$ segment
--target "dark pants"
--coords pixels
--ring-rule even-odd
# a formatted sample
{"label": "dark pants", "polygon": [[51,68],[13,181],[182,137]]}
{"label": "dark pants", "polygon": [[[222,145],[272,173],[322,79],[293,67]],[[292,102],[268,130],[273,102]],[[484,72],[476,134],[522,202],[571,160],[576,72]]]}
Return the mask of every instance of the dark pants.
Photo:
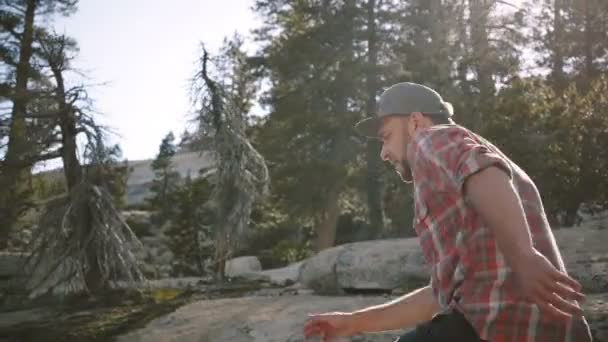
{"label": "dark pants", "polygon": [[449,312],[437,314],[433,319],[418,326],[413,330],[401,336],[396,342],[432,342],[447,341],[470,342],[482,342],[473,328],[470,324],[460,312],[454,310]]}

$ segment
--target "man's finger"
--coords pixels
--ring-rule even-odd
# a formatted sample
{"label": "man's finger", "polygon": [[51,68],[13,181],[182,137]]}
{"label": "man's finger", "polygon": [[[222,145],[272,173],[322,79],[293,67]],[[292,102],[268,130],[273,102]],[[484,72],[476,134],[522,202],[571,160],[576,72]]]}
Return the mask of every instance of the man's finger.
{"label": "man's finger", "polygon": [[578,292],[579,290],[580,292],[582,288],[581,284],[574,279],[569,276],[558,270],[554,270],[554,272],[552,272],[553,279],[570,287],[574,290]]}
{"label": "man's finger", "polygon": [[318,334],[323,328],[323,326],[320,321],[316,321],[306,325],[304,328],[304,334],[307,336],[314,334]]}
{"label": "man's finger", "polygon": [[305,337],[309,337],[317,335],[322,335],[325,333],[322,327],[317,325],[305,330],[304,333]]}
{"label": "man's finger", "polygon": [[583,310],[579,307],[565,300],[556,294],[551,292],[550,297],[550,303],[555,307],[561,311],[567,314],[577,316],[583,316]]}
{"label": "man's finger", "polygon": [[549,286],[551,290],[561,297],[567,300],[573,300],[580,301],[584,300],[585,296],[583,294],[568,287],[567,287],[561,283],[556,282],[552,282]]}
{"label": "man's finger", "polygon": [[557,296],[553,293],[545,289],[543,289],[536,292],[535,297],[535,302],[540,305],[544,308],[549,310],[549,312],[559,317],[568,318],[572,316],[572,313],[568,312],[568,309],[563,307],[562,302],[564,300]]}
{"label": "man's finger", "polygon": [[541,310],[549,314],[556,316],[556,317],[569,318],[570,316],[563,312],[550,305],[549,302],[544,299],[540,298],[536,299],[538,300],[535,300],[536,304],[538,305]]}

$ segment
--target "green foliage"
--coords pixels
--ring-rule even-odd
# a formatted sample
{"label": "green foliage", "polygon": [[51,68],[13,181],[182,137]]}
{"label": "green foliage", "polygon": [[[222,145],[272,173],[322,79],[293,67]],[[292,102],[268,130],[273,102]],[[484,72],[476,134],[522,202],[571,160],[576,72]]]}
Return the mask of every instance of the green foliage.
{"label": "green foliage", "polygon": [[32,192],[27,189],[27,181],[32,168],[36,162],[53,158],[52,153],[46,153],[56,147],[58,138],[52,136],[52,125],[35,117],[41,111],[35,106],[35,102],[47,97],[47,112],[57,111],[48,102],[48,90],[49,78],[43,75],[43,62],[33,53],[38,47],[36,43],[37,34],[43,33],[56,13],[67,15],[74,11],[78,0],[15,1],[11,0],[0,0],[0,68],[2,72],[0,79],[0,118],[0,178],[0,188],[4,189],[0,195],[0,248],[6,245],[7,237],[15,224],[32,205]]}
{"label": "green foliage", "polygon": [[[361,147],[353,137],[352,125],[357,121],[364,103],[361,85],[352,82],[351,75],[363,74],[364,60],[360,55],[359,23],[364,17],[364,13],[354,1],[347,1],[342,4],[314,3],[275,1],[257,1],[257,9],[268,19],[266,25],[269,29],[280,28],[283,33],[279,36],[267,35],[268,31],[260,30],[260,37],[265,43],[266,61],[273,86],[263,101],[271,105],[270,113],[260,129],[256,134],[256,142],[262,154],[268,159],[274,193],[280,205],[292,215],[296,216],[302,225],[312,222],[320,234],[323,226],[335,231],[334,211],[354,167],[355,159]],[[334,243],[330,233],[328,239],[319,243],[326,247]]]}
{"label": "green foliage", "polygon": [[264,269],[269,268],[273,268],[285,266],[284,255],[275,252],[274,247],[282,241],[295,245],[304,243],[309,238],[304,230],[291,220],[289,216],[284,213],[276,203],[276,198],[270,198],[254,207],[251,214],[250,229],[245,235],[239,247],[235,252],[235,256],[257,255]]}
{"label": "green foliage", "polygon": [[608,154],[604,146],[608,146],[608,99],[606,95],[608,90],[608,77],[604,76],[582,88],[589,89],[586,93],[572,84],[555,103],[553,110],[554,119],[549,122],[549,130],[555,132],[555,140],[548,146],[553,157],[548,162],[547,168],[557,173],[557,177],[553,176],[550,191],[559,204],[555,204],[563,216],[564,224],[569,225],[576,223],[578,211],[582,205],[606,207],[607,202],[605,189],[608,189]]}
{"label": "green foliage", "polygon": [[172,159],[176,152],[175,139],[173,133],[169,132],[163,139],[159,147],[159,151],[156,157],[152,163],[151,167],[155,174],[150,190],[153,194],[148,200],[149,208],[158,212],[154,220],[157,224],[162,224],[173,215],[175,193],[177,189],[180,178],[179,173],[174,170]]}
{"label": "green foliage", "polygon": [[193,180],[188,176],[183,184],[176,189],[173,196],[175,210],[169,220],[169,225],[165,233],[169,238],[169,247],[175,257],[174,273],[181,275],[201,275],[209,270],[205,270],[206,263],[212,259],[214,250],[213,245],[215,219],[214,213],[200,205],[208,200],[211,192],[211,186],[205,178],[199,177]]}
{"label": "green foliage", "polygon": [[65,193],[66,189],[65,179],[57,173],[51,174],[43,173],[41,174],[32,175],[33,196],[36,201],[43,201],[51,198]]}
{"label": "green foliage", "polygon": [[399,238],[416,236],[412,225],[414,217],[414,203],[411,186],[405,186],[396,174],[390,180],[386,188],[384,200],[383,200],[387,218],[389,218],[391,223],[384,232],[383,237],[388,238],[399,237]]}
{"label": "green foliage", "polygon": [[118,143],[112,146],[106,147],[102,141],[97,141],[85,154],[85,160],[91,161],[84,168],[85,177],[91,184],[104,187],[113,198],[113,204],[118,208],[124,208],[126,199],[127,181],[129,174],[129,166],[127,161],[121,161],[122,155],[122,151]]}
{"label": "green foliage", "polygon": [[[265,267],[277,267],[302,258],[319,246],[311,242],[327,231],[325,246],[374,238],[413,236],[411,187],[404,185],[391,170],[383,169],[377,182],[365,181],[371,169],[367,161],[378,151],[366,151],[364,142],[354,135],[353,124],[374,109],[369,100],[390,84],[402,81],[421,82],[437,89],[456,109],[456,121],[477,130],[501,148],[533,178],[539,189],[552,222],[569,225],[576,222],[580,209],[608,207],[608,136],[608,38],[608,8],[605,1],[528,1],[518,6],[500,1],[380,1],[358,0],[333,1],[257,0],[253,8],[264,22],[254,36],[261,48],[254,57],[245,54],[245,39],[237,35],[225,41],[217,56],[207,59],[207,74],[197,73],[195,108],[199,111],[198,132],[184,134],[178,147],[171,132],[164,138],[152,166],[155,173],[149,207],[159,212],[158,223],[167,221],[174,254],[178,256],[180,273],[194,274],[204,269],[203,259],[213,256],[213,242],[219,229],[232,238],[238,235],[235,254],[257,254]],[[7,71],[0,80],[0,102],[12,101],[8,95],[14,89],[20,42],[12,30],[23,32],[24,16],[4,5],[0,10],[1,27],[0,64]],[[199,178],[181,184],[170,160],[179,151],[193,151],[212,148],[220,156],[218,188]],[[125,190],[126,166],[120,166],[111,149],[105,150],[87,168],[89,177],[109,188],[120,206]],[[383,227],[372,227],[366,195],[381,183],[383,217],[389,218]],[[28,84],[44,90],[48,83],[39,67],[39,47],[35,41]],[[33,187],[38,199],[61,193],[63,185],[34,177]],[[13,136],[26,137],[30,131],[45,132],[39,120],[29,119],[11,128]],[[75,10],[75,0],[44,0],[38,10]],[[270,175],[270,199],[253,205],[253,194],[266,187],[265,164],[256,150],[266,159]],[[25,114],[46,113],[53,105],[51,100],[30,98]],[[0,146],[7,143],[10,117],[0,113]],[[248,115],[257,101],[268,110],[268,117],[254,119]],[[534,50],[534,57],[522,53],[523,49]],[[267,82],[267,89],[259,88],[259,79]],[[37,36],[44,37],[43,29],[37,26]],[[49,146],[40,146],[35,153],[47,150]]]}
{"label": "green foliage", "polygon": [[[606,8],[597,2],[562,2],[563,20],[568,22],[562,35],[552,42],[560,28],[552,16],[552,1],[530,2],[537,12],[498,1],[475,2],[439,1],[376,2],[375,14],[379,38],[377,65],[369,65],[367,35],[368,1],[318,2],[279,0],[258,0],[255,7],[266,23],[257,31],[257,39],[263,43],[263,65],[271,86],[262,99],[269,109],[269,116],[258,122],[252,133],[256,144],[269,161],[274,202],[278,210],[289,215],[294,227],[317,225],[333,204],[327,200],[336,191],[340,192],[336,244],[365,238],[359,215],[354,219],[344,205],[347,201],[358,212],[365,212],[366,205],[362,200],[366,190],[364,148],[352,134],[352,125],[365,111],[367,70],[377,70],[379,91],[387,84],[402,81],[422,82],[435,88],[454,104],[457,122],[475,129],[494,142],[531,175],[539,187],[551,219],[557,223],[570,223],[578,210],[584,206],[600,207],[605,204],[603,163],[593,158],[603,158],[605,119],[604,96],[599,94],[603,80],[592,84],[590,77],[583,77],[585,66],[593,66],[596,71],[605,70],[607,45],[598,41],[605,33],[599,32]],[[389,223],[380,237],[414,236],[411,228],[413,204],[409,188],[389,171],[383,170],[383,209]],[[569,88],[565,94],[557,93],[553,76],[534,76],[526,68],[536,62],[543,67],[551,68],[560,57],[567,84],[579,79],[579,86]],[[528,48],[534,49],[543,60],[536,60],[521,52]]]}
{"label": "green foliage", "polygon": [[556,94],[548,83],[541,79],[516,79],[505,87],[497,97],[494,110],[486,125],[485,134],[500,147],[536,181],[552,221],[566,225],[571,225],[576,222],[579,209],[583,205],[605,207],[607,203],[604,189],[608,188],[607,155],[604,147],[608,142],[608,101],[606,95],[608,88],[607,78],[603,76],[591,84],[587,93],[582,92],[573,84],[565,90],[561,96]]}
{"label": "green foliage", "polygon": [[280,262],[285,265],[291,264],[300,261],[309,257],[313,255],[312,249],[310,244],[303,245],[291,240],[279,240],[276,244],[272,249],[272,255],[274,259]]}

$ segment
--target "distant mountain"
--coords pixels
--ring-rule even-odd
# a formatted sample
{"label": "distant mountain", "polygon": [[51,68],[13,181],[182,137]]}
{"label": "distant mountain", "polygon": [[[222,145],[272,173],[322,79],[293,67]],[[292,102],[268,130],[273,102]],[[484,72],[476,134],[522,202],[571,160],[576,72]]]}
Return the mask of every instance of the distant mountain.
{"label": "distant mountain", "polygon": [[[154,173],[151,167],[153,159],[148,160],[129,161],[129,177],[127,183],[127,192],[126,205],[133,205],[141,204],[150,194],[149,188],[154,177]],[[199,177],[199,170],[212,167],[214,163],[210,152],[183,152],[175,155],[172,159],[174,168],[183,178],[189,174],[193,178]]]}
{"label": "distant mountain", "polygon": [[[154,177],[154,173],[151,167],[153,159],[140,160],[128,161],[129,173],[127,184],[126,205],[135,205],[142,204],[146,198],[150,195],[150,186]],[[193,179],[199,177],[199,170],[212,167],[214,163],[212,156],[210,152],[178,152],[172,159],[174,168],[179,173],[181,177],[185,177],[189,174]],[[52,170],[44,171],[37,173],[36,177],[41,177],[50,182],[63,181],[63,173],[62,168],[57,168]]]}

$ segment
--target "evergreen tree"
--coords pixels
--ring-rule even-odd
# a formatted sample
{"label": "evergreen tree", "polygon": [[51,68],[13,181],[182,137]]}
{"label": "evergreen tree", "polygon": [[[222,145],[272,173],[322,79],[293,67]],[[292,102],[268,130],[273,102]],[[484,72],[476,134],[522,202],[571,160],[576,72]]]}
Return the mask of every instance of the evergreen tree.
{"label": "evergreen tree", "polygon": [[51,16],[56,13],[69,14],[76,10],[77,0],[1,0],[0,5],[0,19],[2,42],[0,49],[0,65],[6,72],[7,78],[0,81],[0,101],[7,99],[12,103],[12,108],[7,118],[3,118],[8,127],[8,132],[3,133],[6,146],[0,149],[4,152],[0,167],[0,201],[0,249],[6,246],[8,235],[15,223],[30,205],[29,200],[31,193],[27,186],[27,180],[32,166],[38,161],[56,158],[58,155],[54,153],[44,156],[38,154],[39,150],[32,138],[36,136],[31,127],[32,120],[29,109],[31,103],[36,97],[32,88],[33,80],[37,79],[33,55],[36,47],[35,34],[43,28],[36,25],[42,18]]}
{"label": "evergreen tree", "polygon": [[566,30],[568,28],[566,24],[570,19],[569,7],[566,1],[562,0],[544,0],[535,2],[538,7],[536,15],[532,19],[532,47],[538,56],[536,59],[536,65],[549,69],[550,71],[548,78],[556,92],[560,93],[566,88],[568,81],[565,68],[568,51],[571,49],[571,43]]}
{"label": "evergreen tree", "polygon": [[603,73],[608,72],[608,2],[601,0],[572,0],[570,6],[571,20],[567,23],[570,27],[569,31],[571,42],[570,56],[572,61],[572,66],[577,75],[577,81],[579,88],[585,92],[590,89],[593,80]]}
{"label": "evergreen tree", "polygon": [[171,218],[173,213],[175,192],[179,181],[179,173],[174,168],[172,159],[176,152],[176,147],[174,142],[175,138],[171,131],[163,138],[159,147],[159,151],[156,157],[152,163],[151,167],[155,174],[151,187],[152,196],[148,201],[151,208],[158,211],[157,218],[158,222],[162,224],[167,220]]}
{"label": "evergreen tree", "polygon": [[[354,124],[375,106],[375,99],[381,88],[402,74],[393,59],[393,47],[386,44],[398,41],[396,33],[400,25],[396,10],[401,4],[395,1],[370,2],[353,0],[340,2],[336,1],[311,2],[268,0],[256,2],[256,9],[266,20],[265,26],[258,31],[258,39],[263,42],[266,66],[273,86],[263,101],[270,106],[270,113],[257,137],[262,153],[271,160],[271,173],[276,181],[273,186],[280,201],[289,212],[300,220],[301,224],[314,226],[316,237],[315,249],[320,250],[330,247],[334,244],[338,219],[345,208],[347,191],[353,178],[360,179],[360,190],[367,199],[368,217],[372,224],[370,236],[378,235],[383,226],[379,164],[377,158],[379,153],[378,144],[370,143],[366,151],[352,129]],[[353,75],[361,75],[360,81],[353,81]],[[273,35],[274,30],[281,30],[281,36]]]}
{"label": "evergreen tree", "polygon": [[210,199],[211,187],[207,179],[199,177],[194,180],[188,175],[182,185],[176,189],[174,205],[175,213],[171,224],[165,233],[169,238],[169,246],[176,260],[173,270],[177,276],[199,276],[214,270],[206,268],[213,262],[214,250],[214,229],[216,221],[213,213],[200,205]]}

